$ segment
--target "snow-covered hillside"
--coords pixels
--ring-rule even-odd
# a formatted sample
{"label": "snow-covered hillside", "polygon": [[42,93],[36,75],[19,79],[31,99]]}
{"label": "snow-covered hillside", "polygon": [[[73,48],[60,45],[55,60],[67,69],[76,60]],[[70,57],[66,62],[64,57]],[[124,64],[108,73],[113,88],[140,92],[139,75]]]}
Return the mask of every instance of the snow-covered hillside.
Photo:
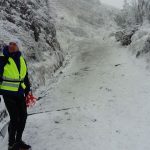
{"label": "snow-covered hillside", "polygon": [[119,11],[114,8],[103,4],[101,4],[99,0],[53,0],[49,0],[50,10],[51,10],[50,14],[51,14],[56,26],[57,32],[57,37],[59,41],[65,52],[67,52],[74,48],[74,46],[76,42],[86,38],[92,38],[101,35],[103,31],[101,29],[103,28],[108,29],[113,31],[116,25],[114,21],[115,14],[119,13],[117,12]]}

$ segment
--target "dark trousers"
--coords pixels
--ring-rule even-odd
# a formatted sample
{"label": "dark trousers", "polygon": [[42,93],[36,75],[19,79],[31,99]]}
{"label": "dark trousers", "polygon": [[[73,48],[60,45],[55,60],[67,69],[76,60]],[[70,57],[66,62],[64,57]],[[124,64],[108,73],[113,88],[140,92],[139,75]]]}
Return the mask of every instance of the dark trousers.
{"label": "dark trousers", "polygon": [[16,142],[20,142],[18,141],[22,140],[22,135],[25,127],[27,116],[27,109],[26,105],[25,98],[23,95],[13,96],[7,95],[3,95],[5,104],[8,111],[10,117],[10,121],[8,129],[9,139],[9,145],[13,145]]}

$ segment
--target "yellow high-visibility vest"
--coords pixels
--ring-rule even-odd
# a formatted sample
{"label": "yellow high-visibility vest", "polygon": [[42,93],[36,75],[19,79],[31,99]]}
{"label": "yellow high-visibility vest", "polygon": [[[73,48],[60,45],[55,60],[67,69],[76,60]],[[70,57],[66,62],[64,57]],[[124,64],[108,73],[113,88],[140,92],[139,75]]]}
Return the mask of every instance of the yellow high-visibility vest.
{"label": "yellow high-visibility vest", "polygon": [[3,80],[0,84],[0,89],[10,91],[17,92],[19,89],[20,84],[22,88],[25,89],[26,87],[26,85],[24,83],[24,79],[27,73],[27,66],[23,57],[21,55],[20,58],[20,73],[15,62],[13,59],[14,58],[9,57],[8,59],[9,63],[8,63],[4,66],[4,70],[2,78]]}

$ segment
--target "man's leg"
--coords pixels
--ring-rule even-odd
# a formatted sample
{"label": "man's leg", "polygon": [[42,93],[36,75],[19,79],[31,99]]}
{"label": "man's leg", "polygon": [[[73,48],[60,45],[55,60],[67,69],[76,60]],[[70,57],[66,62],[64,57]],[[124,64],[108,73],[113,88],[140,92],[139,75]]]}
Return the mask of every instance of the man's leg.
{"label": "man's leg", "polygon": [[10,121],[8,129],[9,139],[9,145],[11,146],[15,143],[16,137],[17,128],[18,122],[18,113],[17,109],[18,111],[16,100],[16,98],[12,96],[4,95],[3,94],[5,104],[8,111],[10,117]]}
{"label": "man's leg", "polygon": [[18,111],[19,116],[19,120],[18,125],[16,138],[16,142],[18,142],[22,141],[22,138],[23,132],[25,128],[27,116],[27,109],[25,99],[26,98],[22,95],[23,96],[19,96],[17,101],[17,105],[19,106],[16,106],[20,109],[18,110],[19,112]]}

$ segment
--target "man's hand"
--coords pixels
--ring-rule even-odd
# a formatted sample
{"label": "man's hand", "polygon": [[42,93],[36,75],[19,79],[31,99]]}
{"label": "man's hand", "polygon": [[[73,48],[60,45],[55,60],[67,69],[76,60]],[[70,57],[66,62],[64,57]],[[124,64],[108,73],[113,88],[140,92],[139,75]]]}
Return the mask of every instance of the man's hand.
{"label": "man's hand", "polygon": [[32,91],[28,92],[28,96],[27,94],[25,98],[26,99],[26,103],[27,107],[32,107],[34,104],[35,106],[35,104],[37,100],[37,98],[33,96]]}

